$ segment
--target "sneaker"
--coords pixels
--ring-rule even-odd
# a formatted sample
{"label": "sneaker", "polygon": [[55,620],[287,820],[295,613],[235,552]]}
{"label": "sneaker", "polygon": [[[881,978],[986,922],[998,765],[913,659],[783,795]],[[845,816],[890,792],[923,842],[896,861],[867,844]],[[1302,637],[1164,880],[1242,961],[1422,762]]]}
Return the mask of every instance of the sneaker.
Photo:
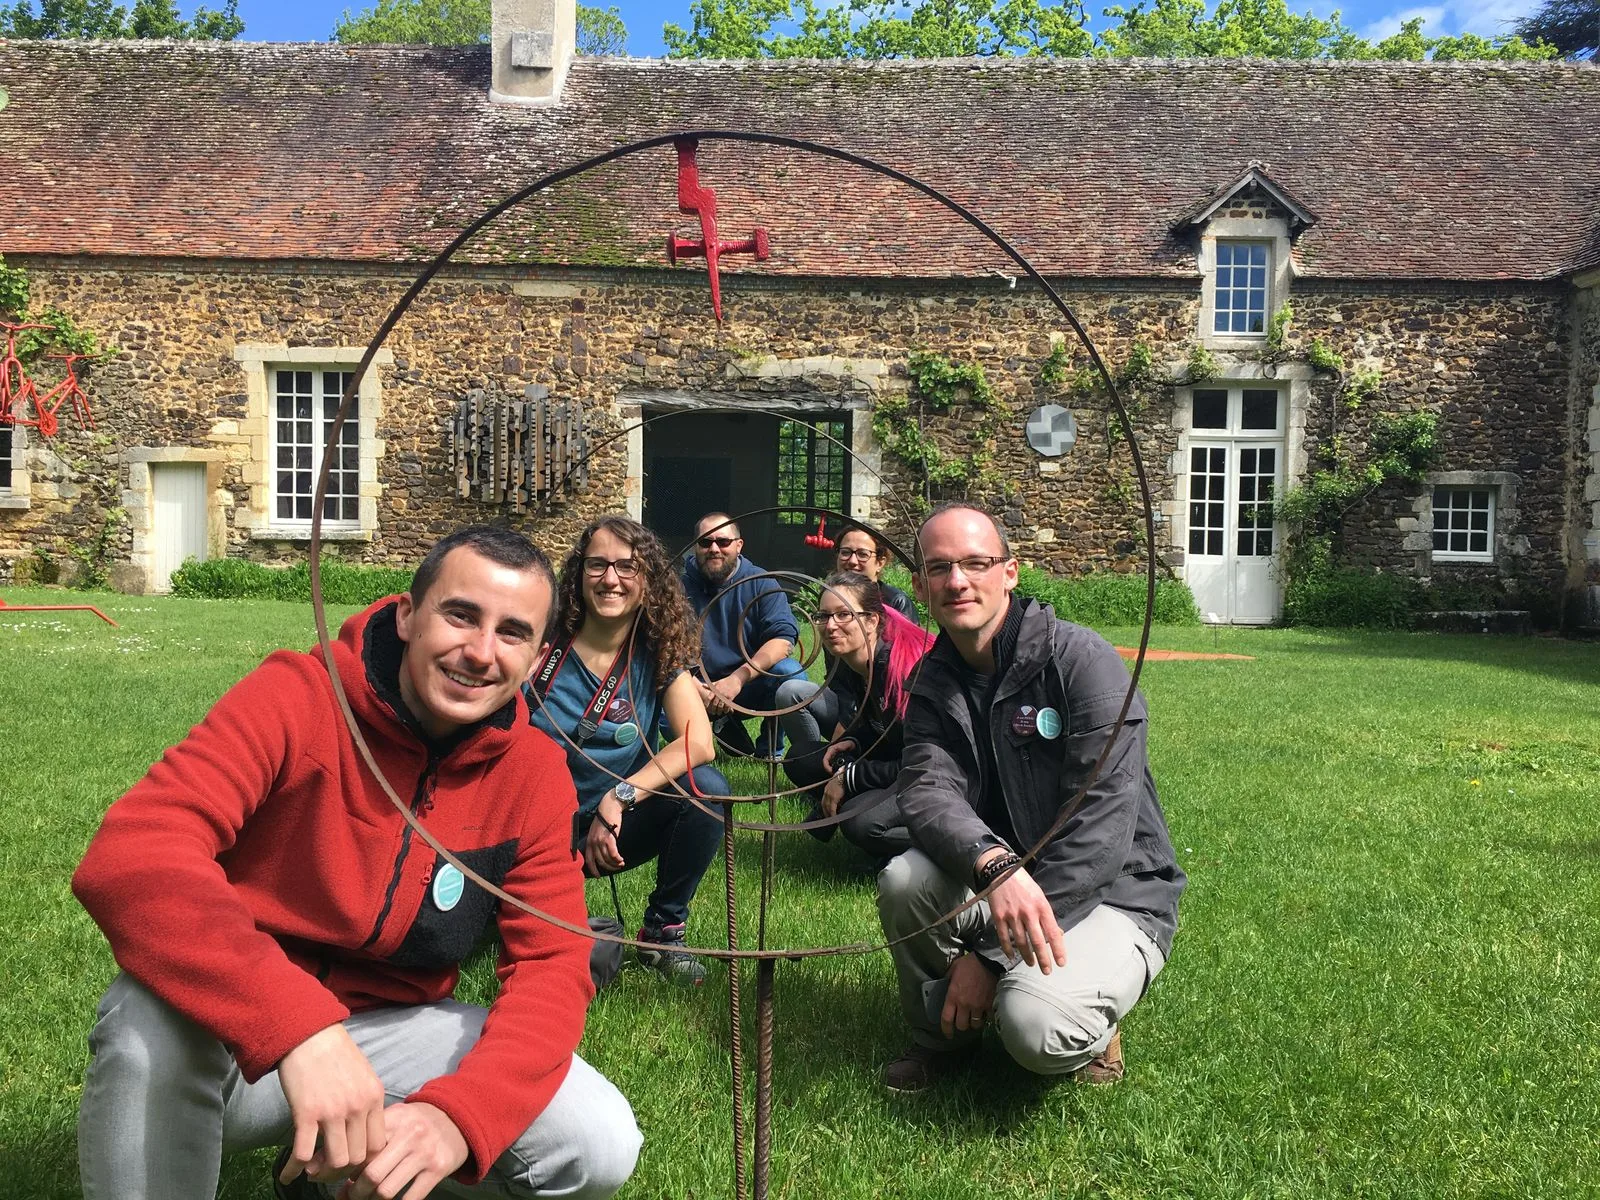
{"label": "sneaker", "polygon": [[670,981],[680,986],[695,987],[703,983],[707,973],[705,967],[696,956],[683,949],[685,945],[685,924],[660,927],[647,925],[639,931],[638,940],[652,944],[654,948],[637,950],[640,963],[661,973]]}
{"label": "sneaker", "polygon": [[1125,1076],[1125,1067],[1121,1048],[1120,1029],[1118,1029],[1104,1050],[1075,1072],[1073,1078],[1077,1081],[1092,1085],[1109,1085],[1119,1081]]}
{"label": "sneaker", "polygon": [[883,1072],[882,1080],[886,1089],[897,1094],[914,1094],[927,1090],[943,1079],[965,1068],[972,1060],[977,1046],[968,1046],[950,1050],[942,1050],[920,1044],[912,1044],[900,1057],[887,1064]]}

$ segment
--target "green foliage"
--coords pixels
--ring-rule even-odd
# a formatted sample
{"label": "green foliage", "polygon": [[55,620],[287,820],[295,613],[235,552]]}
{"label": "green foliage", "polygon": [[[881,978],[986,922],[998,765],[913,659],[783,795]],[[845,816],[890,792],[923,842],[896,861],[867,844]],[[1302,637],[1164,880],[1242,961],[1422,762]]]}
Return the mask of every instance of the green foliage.
{"label": "green foliage", "polygon": [[[1037,568],[1022,565],[1019,569],[1017,592],[1051,606],[1058,617],[1079,624],[1098,627],[1143,625],[1147,596],[1147,579],[1142,573],[1124,574],[1101,572],[1070,578],[1053,575]],[[1191,593],[1183,582],[1172,579],[1158,579],[1153,623],[1174,626],[1194,626],[1200,623],[1199,613]]]}
{"label": "green foliage", "polygon": [[1356,373],[1347,380],[1341,392],[1342,401],[1347,409],[1354,411],[1378,396],[1381,388],[1382,378],[1381,372],[1374,370],[1363,370]]}
{"label": "green foliage", "polygon": [[183,20],[175,0],[136,0],[131,10],[110,0],[39,0],[36,10],[35,0],[16,0],[10,5],[0,5],[0,37],[55,39],[63,38],[122,39],[235,40],[245,29],[244,21],[237,15],[238,0],[225,0],[220,11],[198,6],[191,20]]}
{"label": "green foliage", "polygon": [[1333,548],[1344,515],[1386,482],[1419,482],[1438,459],[1437,414],[1421,411],[1407,414],[1380,414],[1372,421],[1369,459],[1358,462],[1342,438],[1334,439],[1332,467],[1314,472],[1307,482],[1286,492],[1278,502],[1278,514],[1288,528],[1284,559],[1286,581],[1284,619],[1287,624],[1343,625],[1389,628],[1406,627],[1421,598],[1420,588],[1407,578],[1340,565]]}
{"label": "green foliage", "polygon": [[30,295],[29,279],[25,269],[7,266],[2,255],[0,258],[0,317],[17,318],[27,311]]}
{"label": "green foliage", "polygon": [[1528,43],[1544,43],[1561,55],[1573,58],[1600,58],[1600,0],[1546,0],[1538,9],[1514,23],[1513,29],[1516,35]]}
{"label": "green foliage", "polygon": [[126,510],[121,507],[112,507],[106,511],[100,527],[88,541],[68,543],[65,551],[79,564],[71,582],[73,587],[85,590],[103,590],[109,582],[109,560],[113,543],[127,518]]}
{"label": "green foliage", "polygon": [[1112,23],[1097,35],[1087,28],[1087,11],[1078,0],[847,0],[835,6],[813,0],[691,0],[691,29],[668,23],[662,32],[669,56],[712,58],[860,58],[877,59],[1017,55],[1069,57],[1228,57],[1341,59],[1364,58],[1479,58],[1509,60],[1552,56],[1550,48],[1529,46],[1517,38],[1429,38],[1421,32],[1421,20],[1409,21],[1400,34],[1374,45],[1343,24],[1337,12],[1325,20],[1313,12],[1291,13],[1285,0],[1221,0],[1211,12],[1204,0],[1157,0],[1103,10]]}
{"label": "green foliage", "polygon": [[1269,319],[1266,337],[1267,346],[1274,351],[1283,351],[1288,328],[1293,318],[1292,305],[1286,301]]}
{"label": "green foliage", "polygon": [[[233,557],[202,561],[188,560],[171,575],[173,595],[209,599],[270,599],[290,601],[309,601],[311,596],[309,565],[303,562],[289,568],[274,568]],[[385,596],[408,590],[413,570],[355,565],[324,557],[321,564],[321,579],[325,603],[367,605]]]}
{"label": "green foliage", "polygon": [[1187,364],[1188,382],[1193,383],[1206,382],[1216,377],[1220,369],[1216,360],[1207,348],[1197,343],[1192,349]]}
{"label": "green foliage", "polygon": [[1131,348],[1128,359],[1119,377],[1119,382],[1126,386],[1141,386],[1154,381],[1156,372],[1156,366],[1153,353],[1145,343],[1137,342]]}
{"label": "green foliage", "polygon": [[1344,358],[1320,338],[1313,340],[1307,348],[1306,357],[1309,364],[1315,369],[1335,373],[1343,371],[1345,366]]}
{"label": "green foliage", "polygon": [[1040,363],[1040,382],[1048,389],[1057,390],[1067,381],[1067,373],[1072,357],[1065,341],[1054,344],[1049,355]]}
{"label": "green foliage", "polygon": [[[469,45],[487,42],[490,32],[491,0],[378,0],[377,4],[354,15],[347,8],[333,30],[332,39],[344,43]],[[576,50],[582,55],[617,55],[625,53],[627,31],[616,6],[603,9],[581,4],[577,6]]]}
{"label": "green foliage", "polygon": [[[874,403],[872,429],[884,449],[906,467],[920,487],[923,506],[935,496],[968,496],[974,488],[991,489],[1000,486],[1000,476],[993,466],[995,437],[1006,409],[977,363],[959,364],[934,354],[915,352],[908,359],[907,370],[918,407],[914,413],[908,396],[887,396]],[[978,409],[979,415],[966,434],[973,450],[963,456],[948,453],[922,431],[920,417],[924,412],[947,413],[959,405]]]}
{"label": "green foliage", "polygon": [[1330,564],[1326,570],[1304,571],[1291,577],[1285,590],[1283,620],[1286,625],[1353,628],[1404,629],[1411,626],[1422,595],[1420,587],[1414,580],[1395,574]]}

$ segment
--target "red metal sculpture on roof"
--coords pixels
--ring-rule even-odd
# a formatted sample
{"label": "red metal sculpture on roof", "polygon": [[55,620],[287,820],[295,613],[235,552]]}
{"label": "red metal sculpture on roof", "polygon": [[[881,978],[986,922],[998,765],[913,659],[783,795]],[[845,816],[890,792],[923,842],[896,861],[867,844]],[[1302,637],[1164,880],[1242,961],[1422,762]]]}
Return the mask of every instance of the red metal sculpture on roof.
{"label": "red metal sculpture on roof", "polygon": [[764,228],[755,229],[751,238],[740,241],[726,242],[719,240],[717,221],[717,201],[714,189],[699,185],[697,158],[698,138],[686,137],[675,140],[678,159],[678,204],[681,212],[700,217],[701,238],[696,240],[669,233],[667,248],[669,264],[677,265],[680,258],[701,257],[706,258],[714,314],[718,322],[722,320],[720,292],[719,260],[722,255],[751,252],[759,262],[769,257],[768,235]]}

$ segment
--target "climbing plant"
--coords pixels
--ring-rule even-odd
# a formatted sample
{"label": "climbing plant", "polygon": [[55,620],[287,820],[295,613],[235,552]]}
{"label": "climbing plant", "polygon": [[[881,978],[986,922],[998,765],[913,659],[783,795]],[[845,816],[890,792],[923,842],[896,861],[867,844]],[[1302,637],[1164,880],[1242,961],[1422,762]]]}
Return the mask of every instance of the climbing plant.
{"label": "climbing plant", "polygon": [[[882,397],[873,405],[872,429],[881,446],[911,474],[918,487],[920,507],[926,508],[935,498],[963,498],[1000,487],[1004,481],[994,466],[995,439],[1007,410],[978,363],[958,363],[932,353],[916,352],[908,357],[907,371],[911,384],[908,394]],[[922,418],[929,414],[946,414],[964,408],[977,412],[966,434],[971,449],[964,454],[947,451],[922,429]]]}
{"label": "climbing plant", "polygon": [[47,328],[24,330],[17,339],[17,353],[25,363],[30,363],[42,353],[49,351],[96,355],[102,352],[98,339],[90,332],[81,328],[70,315],[52,306],[30,312],[31,284],[25,269],[8,265],[0,255],[0,318],[15,323],[39,323]]}

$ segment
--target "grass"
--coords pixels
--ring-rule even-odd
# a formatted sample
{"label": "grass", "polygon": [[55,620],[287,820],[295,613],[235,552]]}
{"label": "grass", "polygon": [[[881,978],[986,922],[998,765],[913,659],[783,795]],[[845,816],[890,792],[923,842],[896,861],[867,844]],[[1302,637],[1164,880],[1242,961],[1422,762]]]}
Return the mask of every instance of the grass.
{"label": "grass", "polygon": [[[1173,961],[1125,1025],[1130,1079],[1111,1090],[1042,1085],[989,1052],[982,1072],[924,1097],[894,1101],[876,1086],[877,1071],[904,1045],[885,954],[778,964],[773,1196],[1442,1197],[1591,1196],[1600,1173],[1600,1061],[1593,998],[1600,990],[1600,841],[1594,803],[1600,778],[1600,644],[1395,634],[1158,629],[1155,645],[1256,655],[1255,661],[1150,663],[1143,680],[1153,711],[1152,759],[1176,845],[1191,880]],[[311,641],[305,605],[91,597],[124,625],[115,631],[86,614],[0,614],[0,701],[6,713],[0,832],[0,974],[11,982],[0,1018],[0,1196],[76,1196],[74,1120],[87,1031],[113,965],[102,938],[70,897],[66,881],[103,808],[270,648]],[[725,968],[716,965],[704,990],[686,995],[633,968],[595,1002],[582,1051],[634,1102],[647,1145],[628,1197],[731,1195]],[[861,941],[875,936],[871,877],[845,844],[780,837],[770,944],[799,946]],[[742,929],[754,936],[760,837],[742,835],[738,863]],[[694,908],[692,938],[716,944],[723,917],[718,863]],[[266,1196],[260,1156],[225,1166],[224,1197]],[[624,910],[636,921],[650,882],[648,869],[622,877]],[[462,995],[487,995],[487,963],[474,962]],[[754,971],[746,972],[746,1016],[754,1015]],[[751,791],[759,785],[746,766],[731,773]],[[47,594],[8,590],[13,605]]]}

